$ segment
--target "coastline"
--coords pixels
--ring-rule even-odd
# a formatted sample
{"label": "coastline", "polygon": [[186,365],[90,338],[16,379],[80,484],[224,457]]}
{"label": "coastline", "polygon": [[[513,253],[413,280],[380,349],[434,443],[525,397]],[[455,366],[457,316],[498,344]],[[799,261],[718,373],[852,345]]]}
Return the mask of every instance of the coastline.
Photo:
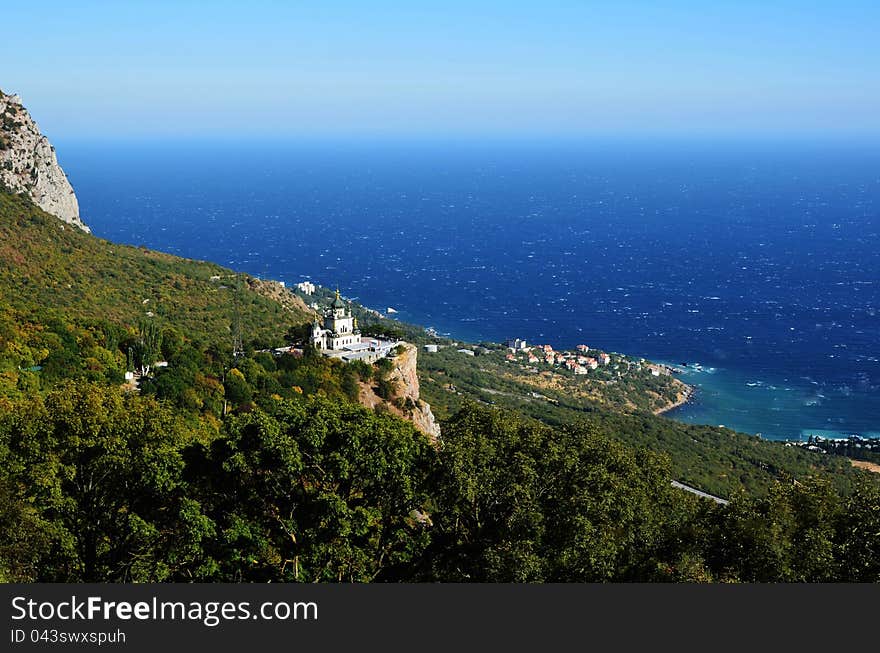
{"label": "coastline", "polygon": [[[682,386],[682,394],[677,400],[665,406],[652,411],[652,415],[659,416],[668,413],[684,406],[694,398],[697,388],[678,379],[674,379]],[[381,320],[386,320],[403,324],[420,329],[429,336],[438,337],[436,329],[419,324],[404,322],[394,315],[400,311],[395,310],[393,314],[388,314],[360,303],[359,299],[355,299],[362,308]],[[477,340],[468,338],[457,338],[451,333],[446,333],[439,337],[446,338],[472,346],[476,346]],[[672,375],[680,371],[679,367],[669,363],[652,361],[653,364],[666,368],[668,374]]]}
{"label": "coastline", "polygon": [[654,415],[663,415],[672,411],[685,405],[693,398],[696,393],[696,389],[695,387],[680,381],[685,387],[684,396],[667,406],[662,408],[656,409],[652,411]]}
{"label": "coastline", "polygon": [[[702,424],[710,426],[723,426],[730,429],[771,440],[783,440],[788,439],[774,432],[767,433],[768,428],[763,423],[758,427],[733,421],[731,417],[740,417],[741,409],[738,404],[734,404],[733,415],[704,415],[703,412],[717,410],[716,404],[729,401],[730,391],[725,387],[719,397],[712,387],[708,390],[703,386],[712,379],[730,385],[730,374],[726,374],[724,379],[721,374],[715,375],[716,369],[712,367],[693,369],[661,359],[642,359],[648,363],[665,368],[665,372],[673,376],[680,385],[676,399],[650,411],[653,416],[663,416],[676,421],[691,424]],[[459,337],[455,330],[449,333],[438,334],[436,330],[413,322],[402,321],[398,315],[388,315],[381,311],[362,305],[364,309],[383,321],[400,324],[419,329],[429,336],[449,339],[464,345],[473,346],[479,341],[479,337],[471,336]],[[733,382],[739,385],[755,376],[734,373]],[[786,390],[790,389],[781,382],[772,380],[758,384],[775,390],[774,382]],[[700,382],[689,383],[681,379],[692,375]],[[749,394],[756,392],[755,387],[749,386]],[[699,395],[704,401],[695,402]],[[621,354],[628,357],[632,355]]]}

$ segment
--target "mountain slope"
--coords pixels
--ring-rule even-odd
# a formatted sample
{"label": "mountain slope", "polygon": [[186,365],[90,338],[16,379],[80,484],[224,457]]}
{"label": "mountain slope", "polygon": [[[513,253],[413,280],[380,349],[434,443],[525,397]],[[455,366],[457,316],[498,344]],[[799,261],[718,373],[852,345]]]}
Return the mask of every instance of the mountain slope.
{"label": "mountain slope", "polygon": [[24,314],[55,311],[65,319],[86,322],[105,321],[124,326],[134,326],[147,319],[175,328],[190,339],[216,344],[231,344],[231,331],[235,316],[237,284],[242,335],[245,342],[280,344],[289,326],[310,320],[308,309],[301,302],[282,305],[251,289],[261,287],[257,281],[214,264],[181,258],[141,248],[114,244],[70,227],[35,206],[24,197],[0,191],[0,301]]}

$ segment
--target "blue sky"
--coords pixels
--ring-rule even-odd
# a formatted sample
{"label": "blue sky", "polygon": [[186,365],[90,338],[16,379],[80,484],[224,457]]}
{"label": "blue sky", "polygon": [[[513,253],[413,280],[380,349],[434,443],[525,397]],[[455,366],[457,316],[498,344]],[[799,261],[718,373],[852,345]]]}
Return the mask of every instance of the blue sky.
{"label": "blue sky", "polygon": [[479,2],[442,1],[205,2],[152,0],[148,2],[18,2],[3,7],[0,43],[0,89],[19,94],[51,137],[278,136],[455,134],[459,135],[822,134],[880,134],[880,2],[669,1],[665,2],[589,1]]}

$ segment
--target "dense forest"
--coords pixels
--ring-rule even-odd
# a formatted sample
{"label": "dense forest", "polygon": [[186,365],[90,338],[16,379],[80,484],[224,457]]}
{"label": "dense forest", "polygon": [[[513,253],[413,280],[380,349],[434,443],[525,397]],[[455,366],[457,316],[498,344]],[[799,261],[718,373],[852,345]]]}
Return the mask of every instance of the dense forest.
{"label": "dense forest", "polygon": [[[880,581],[880,487],[875,476],[847,467],[844,459],[780,446],[718,429],[684,426],[646,412],[612,412],[601,407],[501,400],[492,405],[461,381],[455,393],[430,380],[423,386],[441,417],[442,437],[435,443],[381,404],[373,411],[357,404],[358,389],[366,384],[393,402],[387,375],[391,365],[348,365],[310,353],[277,355],[259,350],[298,336],[308,315],[267,298],[227,269],[103,241],[74,231],[22,199],[0,192],[0,539],[0,581],[292,581]],[[703,500],[671,486],[673,477],[725,495],[729,506]],[[237,320],[244,336],[245,354],[233,355],[231,331]],[[125,382],[126,371],[145,371],[138,387]],[[405,329],[373,320],[370,329]],[[446,366],[447,376],[467,374]]]}
{"label": "dense forest", "polygon": [[880,488],[868,480],[858,482],[848,496],[841,496],[820,478],[778,484],[765,498],[739,496],[723,507],[671,488],[669,458],[609,440],[588,429],[527,424],[507,412],[470,405],[446,422],[442,445],[435,448],[407,422],[342,401],[318,396],[276,400],[264,409],[253,407],[225,419],[219,434],[195,429],[173,407],[154,398],[93,384],[66,382],[44,396],[4,403],[0,415],[0,573],[5,581],[871,581],[880,580]]}

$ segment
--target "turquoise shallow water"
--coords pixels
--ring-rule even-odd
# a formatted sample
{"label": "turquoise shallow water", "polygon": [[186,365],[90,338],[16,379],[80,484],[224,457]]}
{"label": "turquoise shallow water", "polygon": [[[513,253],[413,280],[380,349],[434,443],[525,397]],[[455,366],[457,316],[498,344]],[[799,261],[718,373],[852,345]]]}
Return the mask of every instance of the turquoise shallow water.
{"label": "turquoise shallow water", "polygon": [[803,378],[776,377],[729,368],[704,367],[691,365],[677,366],[681,371],[678,378],[696,388],[697,392],[689,403],[668,413],[668,417],[687,423],[718,425],[772,439],[806,440],[811,434],[833,439],[856,435],[867,437],[880,437],[880,431],[847,429],[848,404],[854,401],[851,390],[845,386],[830,385]]}

